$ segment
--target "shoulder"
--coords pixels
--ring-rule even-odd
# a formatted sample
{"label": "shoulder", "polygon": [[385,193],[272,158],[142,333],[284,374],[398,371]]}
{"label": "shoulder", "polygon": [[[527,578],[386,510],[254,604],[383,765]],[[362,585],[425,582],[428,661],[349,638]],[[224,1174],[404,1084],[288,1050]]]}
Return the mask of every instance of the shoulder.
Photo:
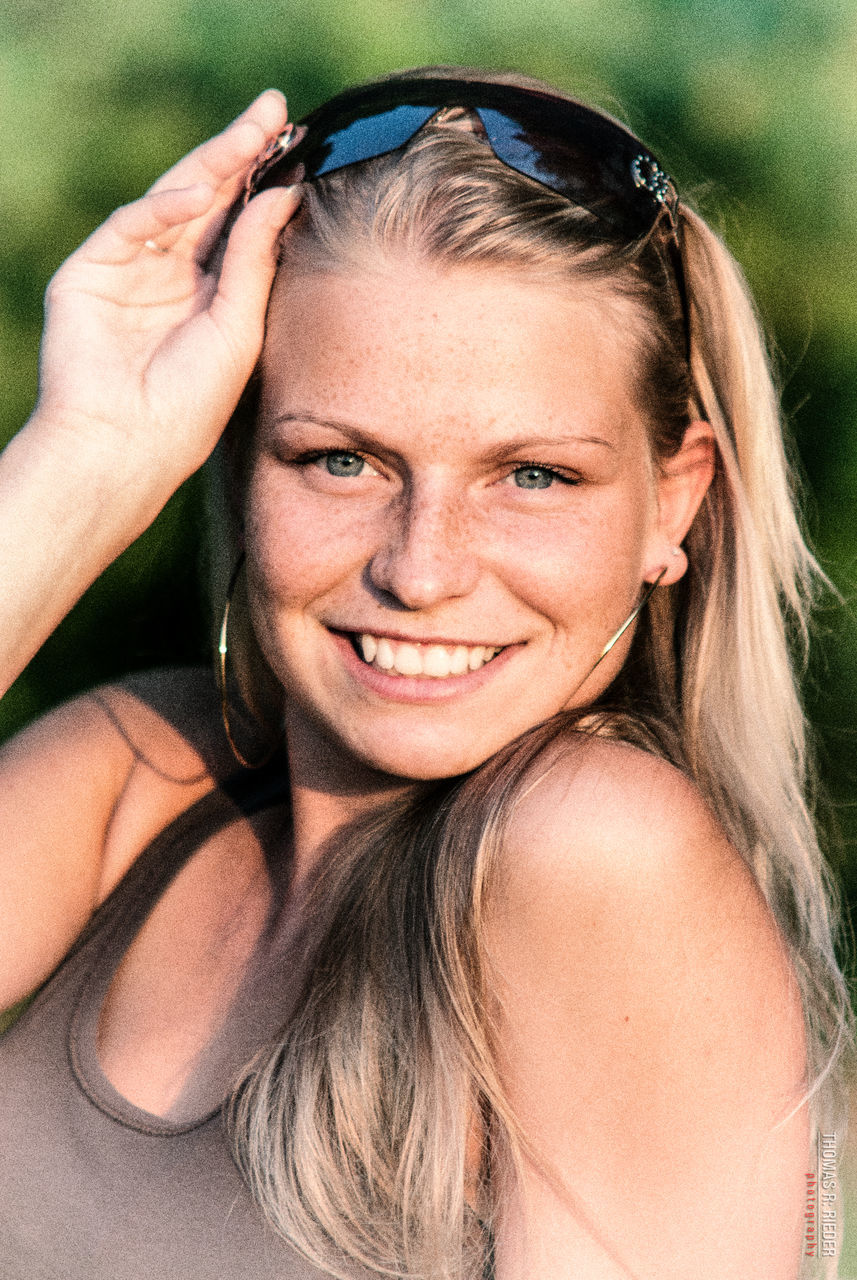
{"label": "shoulder", "polygon": [[[706,1259],[697,1272],[715,1277],[725,1248],[749,1264],[758,1249],[772,1261],[770,1276],[789,1275],[772,1264],[797,1231],[808,1138],[801,1098],[805,1068],[802,1006],[786,948],[752,874],[689,779],[667,762],[624,743],[582,736],[551,748],[523,779],[492,883],[486,929],[506,1083],[526,1133],[568,1189],[614,1231],[614,1241],[648,1273],[661,1249],[671,1250],[677,1265],[658,1274],[685,1275],[678,1258]],[[556,1227],[557,1251],[568,1256],[580,1224],[529,1188],[542,1238]],[[760,1205],[786,1233],[785,1245],[754,1230]],[[664,1226],[650,1256],[644,1243],[654,1221]],[[615,1274],[607,1269],[579,1267],[579,1276]],[[682,1220],[669,1209],[683,1205]]]}
{"label": "shoulder", "polygon": [[92,691],[88,698],[96,705],[113,732],[114,751],[130,753],[131,767],[113,809],[104,845],[99,901],[109,893],[142,849],[172,820],[235,771],[236,766],[223,731],[218,693],[212,674],[201,667],[140,672]]}
{"label": "shoulder", "polygon": [[654,911],[647,921],[647,930],[677,928],[703,906],[718,906],[714,916],[734,918],[734,909],[741,904],[741,918],[768,919],[768,911],[749,867],[731,843],[693,782],[666,760],[624,742],[579,734],[553,745],[532,767],[520,786],[506,834],[498,878],[504,895],[517,900],[546,898],[557,907],[589,901],[619,915],[628,910],[638,919],[640,909],[648,905]]}
{"label": "shoulder", "polygon": [[143,847],[168,822],[232,771],[228,748],[219,725],[219,704],[213,677],[200,668],[151,671],[132,675],[80,694],[42,716],[0,749],[0,818],[9,845],[32,845],[32,858],[45,868],[58,859],[59,868],[78,863],[96,903],[111,889]]}
{"label": "shoulder", "polygon": [[5,903],[0,941],[0,1008],[12,1003],[39,984],[61,959],[92,913],[152,836],[215,783],[212,702],[200,673],[169,672],[129,678],[79,696],[52,710],[6,743],[0,753],[0,899]]}
{"label": "shoulder", "polygon": [[97,706],[141,766],[174,778],[178,784],[206,773],[213,781],[229,774],[235,767],[222,727],[218,693],[212,673],[201,667],[159,669],[133,674],[91,691],[86,697]]}
{"label": "shoulder", "polygon": [[[661,1003],[666,1013],[673,995],[693,989],[695,1006],[724,1011],[732,1003],[739,978],[747,994],[780,996],[794,1010],[794,982],[783,939],[749,867],[730,841],[693,782],[669,762],[633,746],[613,740],[577,735],[553,746],[530,769],[514,803],[494,881],[494,938],[508,960],[519,942],[524,953],[552,959],[557,978],[580,989],[590,976],[596,988],[607,969],[622,984],[628,998],[655,1016]],[[747,1021],[758,1018],[758,1009],[744,1010]]]}
{"label": "shoulder", "polygon": [[101,773],[112,773],[118,777],[138,763],[171,774],[180,781],[204,769],[215,776],[227,766],[224,743],[217,738],[218,704],[213,679],[203,668],[167,669],[133,674],[75,696],[40,717],[0,749],[0,765],[8,769],[19,763],[37,770],[42,766],[57,768],[64,759],[73,772],[85,761],[98,766]]}

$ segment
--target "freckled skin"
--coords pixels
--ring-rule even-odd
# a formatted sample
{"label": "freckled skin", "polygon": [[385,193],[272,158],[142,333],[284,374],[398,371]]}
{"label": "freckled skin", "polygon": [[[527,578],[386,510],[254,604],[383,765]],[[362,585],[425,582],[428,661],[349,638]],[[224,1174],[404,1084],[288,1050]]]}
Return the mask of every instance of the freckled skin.
{"label": "freckled skin", "polygon": [[[642,585],[668,563],[670,535],[664,530],[657,474],[649,453],[645,423],[635,405],[618,312],[587,292],[546,288],[544,282],[487,269],[438,271],[425,263],[380,261],[360,276],[316,275],[277,280],[263,360],[262,408],[246,502],[248,577],[254,622],[268,660],[289,693],[287,728],[333,772],[364,767],[401,778],[445,777],[470,769],[522,732],[560,710],[589,700],[610,683],[628,649],[630,631],[590,679],[586,679],[604,646],[635,605]],[[518,647],[476,688],[431,705],[405,704],[366,688],[344,661],[330,630]],[[560,473],[538,489],[518,484],[527,463]],[[325,450],[346,456],[359,475],[331,475],[326,458],[306,459]]]}

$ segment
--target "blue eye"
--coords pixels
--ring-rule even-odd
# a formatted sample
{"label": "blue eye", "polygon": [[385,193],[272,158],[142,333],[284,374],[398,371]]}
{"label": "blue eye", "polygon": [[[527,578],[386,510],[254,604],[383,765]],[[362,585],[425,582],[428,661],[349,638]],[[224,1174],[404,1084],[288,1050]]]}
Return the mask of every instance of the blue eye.
{"label": "blue eye", "polygon": [[320,461],[324,461],[327,471],[332,475],[338,477],[354,477],[360,475],[365,465],[365,460],[359,455],[348,452],[331,452],[324,455]]}
{"label": "blue eye", "polygon": [[554,481],[558,478],[555,473],[543,467],[528,465],[516,469],[513,473],[515,484],[519,487],[526,489],[544,489],[550,487]]}

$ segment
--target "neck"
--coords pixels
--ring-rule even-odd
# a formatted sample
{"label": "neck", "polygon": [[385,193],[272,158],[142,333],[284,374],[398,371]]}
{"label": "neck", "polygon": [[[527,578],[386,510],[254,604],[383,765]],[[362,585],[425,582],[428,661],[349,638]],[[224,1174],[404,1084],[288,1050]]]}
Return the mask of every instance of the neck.
{"label": "neck", "polygon": [[411,789],[414,782],[374,770],[340,749],[322,730],[291,709],[287,709],[285,721],[291,791],[294,838],[294,869],[297,883],[304,881],[316,864],[323,848],[334,832],[349,821]]}

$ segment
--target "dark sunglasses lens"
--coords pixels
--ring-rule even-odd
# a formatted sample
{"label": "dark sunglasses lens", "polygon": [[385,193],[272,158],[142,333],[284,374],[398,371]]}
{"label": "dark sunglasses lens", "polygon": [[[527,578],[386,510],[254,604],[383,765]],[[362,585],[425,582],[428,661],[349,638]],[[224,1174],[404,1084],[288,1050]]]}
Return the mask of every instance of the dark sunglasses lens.
{"label": "dark sunglasses lens", "polygon": [[[505,110],[471,102],[485,129],[489,144],[498,158],[509,167],[577,203],[631,240],[651,229],[659,211],[659,204],[635,181],[633,166],[641,159],[640,143],[617,125],[576,104],[525,103],[510,102]],[[272,162],[253,184],[254,192],[293,179],[299,164],[308,180],[386,154],[403,146],[444,104],[439,100],[431,104],[392,104],[366,114],[333,116],[323,108],[306,119],[307,134],[295,148]],[[462,91],[456,105],[467,105],[468,92]],[[356,110],[367,112],[368,102]]]}
{"label": "dark sunglasses lens", "polygon": [[409,140],[436,111],[435,107],[401,105],[386,111],[356,119],[325,137],[318,149],[308,161],[308,170],[316,177],[354,163],[374,158],[396,149]]}
{"label": "dark sunglasses lens", "polygon": [[650,228],[658,211],[649,196],[635,187],[631,169],[630,147],[618,147],[616,138],[594,138],[590,127],[584,130],[575,129],[573,121],[564,121],[562,126],[550,132],[535,124],[524,123],[501,111],[480,106],[477,111],[485,127],[493,152],[508,166],[570,199],[628,236],[636,237]]}

